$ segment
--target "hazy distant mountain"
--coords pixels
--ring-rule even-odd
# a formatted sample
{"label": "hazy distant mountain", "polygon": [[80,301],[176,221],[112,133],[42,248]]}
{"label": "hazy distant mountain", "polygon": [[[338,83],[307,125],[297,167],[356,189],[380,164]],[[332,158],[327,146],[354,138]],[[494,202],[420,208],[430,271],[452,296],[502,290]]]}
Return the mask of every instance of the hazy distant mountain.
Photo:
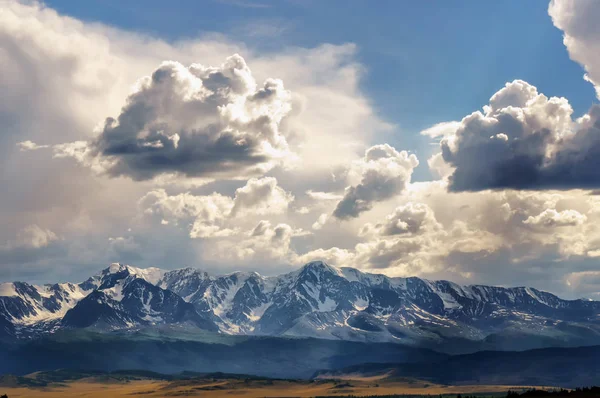
{"label": "hazy distant mountain", "polygon": [[112,332],[102,333],[85,330],[62,330],[48,336],[15,344],[0,344],[0,374],[8,373],[22,375],[42,370],[69,369],[110,371],[124,369],[136,369],[167,373],[176,373],[184,371],[242,373],[273,377],[307,378],[320,369],[335,369],[367,362],[408,363],[426,362],[430,363],[446,359],[447,355],[420,348],[409,347],[393,343],[369,343],[335,340],[249,336],[237,336],[204,332],[185,327],[171,325],[146,328],[133,332]]}
{"label": "hazy distant mountain", "polygon": [[344,375],[360,375],[365,377],[382,376],[388,379],[410,377],[442,384],[526,385],[576,387],[596,385],[599,379],[600,369],[600,345],[575,348],[548,348],[515,352],[484,351],[465,355],[455,355],[432,363],[367,363],[339,369],[332,371],[328,370],[316,372],[314,378],[337,378]]}
{"label": "hazy distant mountain", "polygon": [[65,329],[90,329],[98,331],[124,330],[129,331],[161,325],[183,325],[202,330],[238,335],[295,336],[358,341],[392,342],[428,347],[451,353],[475,351],[481,349],[523,349],[552,346],[568,346],[600,344],[600,302],[585,300],[563,300],[552,294],[525,287],[507,288],[484,286],[462,286],[446,281],[431,281],[418,278],[394,278],[366,273],[350,268],[336,268],[319,261],[309,263],[294,272],[268,278],[252,272],[239,272],[218,277],[192,268],[170,271],[152,268],[146,270],[116,263],[80,284],[67,283],[39,286],[18,282],[0,284],[0,337],[5,340],[31,338]]}

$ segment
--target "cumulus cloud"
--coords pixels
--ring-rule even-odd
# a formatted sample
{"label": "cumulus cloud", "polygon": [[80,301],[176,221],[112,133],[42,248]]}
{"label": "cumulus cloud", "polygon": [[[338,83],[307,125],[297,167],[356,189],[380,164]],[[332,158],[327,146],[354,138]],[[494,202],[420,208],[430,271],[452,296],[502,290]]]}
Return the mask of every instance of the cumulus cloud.
{"label": "cumulus cloud", "polygon": [[243,216],[244,212],[260,215],[273,214],[280,214],[286,211],[290,203],[294,200],[294,196],[277,185],[277,179],[273,177],[266,177],[259,179],[255,178],[248,180],[245,186],[236,190],[233,206],[231,212],[231,216]]}
{"label": "cumulus cloud", "polygon": [[482,112],[478,111],[467,116],[458,124],[451,125],[455,132],[446,134],[440,143],[442,158],[453,170],[449,178],[451,191],[475,191],[489,189],[530,189],[534,190],[553,189],[594,188],[600,186],[600,124],[598,120],[600,107],[594,105],[588,114],[576,120],[571,119],[573,109],[565,98],[548,97],[538,92],[535,87],[521,80],[515,80],[494,94]]}
{"label": "cumulus cloud", "polygon": [[600,4],[594,0],[551,0],[549,7],[549,13],[556,27],[560,29],[564,32],[564,36],[563,41],[569,52],[571,58],[579,63],[585,68],[586,72],[585,79],[594,84],[599,100],[600,98],[600,29],[597,22],[600,17]]}
{"label": "cumulus cloud", "polygon": [[385,236],[408,234],[416,234],[422,231],[423,228],[439,228],[440,226],[436,221],[432,210],[426,204],[410,202],[396,208],[393,213],[389,214],[382,223],[378,223],[374,225],[370,223],[365,224],[361,229],[360,234],[363,235],[375,234]]}
{"label": "cumulus cloud", "polygon": [[222,226],[230,212],[233,206],[233,202],[232,198],[216,193],[209,195],[198,196],[187,193],[183,193],[175,195],[169,195],[165,189],[157,189],[147,193],[139,202],[145,214],[158,217],[162,225],[167,225],[172,221],[177,224],[180,220],[191,225],[190,237],[195,238],[205,238],[225,234],[229,234],[233,231],[227,229],[222,230]]}
{"label": "cumulus cloud", "polygon": [[330,216],[326,213],[322,213],[319,217],[315,223],[313,223],[312,228],[314,230],[319,230],[324,226],[327,221],[329,217]]}
{"label": "cumulus cloud", "polygon": [[247,217],[253,216],[276,215],[285,212],[295,197],[277,185],[277,180],[272,177],[266,177],[259,179],[249,179],[244,186],[235,191],[234,197],[227,196],[217,193],[213,193],[209,195],[194,195],[188,192],[174,195],[169,195],[165,189],[152,190],[142,197],[139,202],[144,214],[154,216],[163,225],[181,222],[190,227],[190,238],[215,238],[232,236],[240,233],[240,229],[235,225],[237,220],[243,221]]}
{"label": "cumulus cloud", "polygon": [[9,247],[21,247],[37,249],[48,246],[52,242],[58,240],[57,235],[52,231],[34,224],[35,225],[30,225],[22,229],[18,234],[16,240],[8,244]]}
{"label": "cumulus cloud", "polygon": [[341,219],[356,218],[360,213],[370,210],[374,203],[389,199],[402,192],[410,181],[413,170],[419,163],[414,153],[410,155],[405,151],[399,152],[388,144],[382,144],[369,148],[362,159],[354,162],[348,173],[348,178],[353,184],[346,188],[343,198],[338,202],[333,214],[336,218]]}
{"label": "cumulus cloud", "polygon": [[269,220],[261,220],[256,226],[246,233],[246,235],[243,240],[223,239],[218,241],[213,245],[207,249],[206,256],[210,259],[218,258],[238,261],[243,263],[253,260],[265,260],[289,262],[294,256],[294,252],[290,246],[293,238],[306,235],[308,233],[300,229],[294,229],[289,224],[281,223],[273,226]]}
{"label": "cumulus cloud", "polygon": [[[389,130],[390,124],[383,122],[360,87],[365,66],[357,61],[357,47],[351,43],[339,45],[323,44],[313,48],[287,47],[267,52],[257,52],[251,43],[234,42],[224,34],[208,34],[169,42],[150,36],[64,16],[40,2],[4,2],[0,16],[0,92],[0,123],[4,128],[0,138],[0,181],[4,187],[0,210],[0,242],[14,241],[18,232],[29,225],[43,226],[62,238],[49,244],[38,257],[23,253],[2,253],[2,278],[43,282],[83,278],[114,258],[118,252],[131,257],[132,252],[114,249],[123,243],[117,238],[134,239],[140,253],[139,265],[185,266],[199,260],[216,272],[223,268],[233,271],[243,265],[264,270],[269,261],[243,263],[204,258],[205,248],[220,239],[238,242],[262,219],[308,231],[320,212],[331,211],[331,202],[308,218],[295,210],[315,212],[316,204],[304,195],[305,190],[336,191],[343,187],[330,185],[332,173],[353,160],[379,132]],[[244,179],[279,164],[268,174],[285,183],[286,192],[306,201],[278,214],[250,215],[242,204],[235,220],[228,216],[238,183],[222,179]],[[189,144],[216,145],[208,155],[215,155],[233,141],[211,141],[220,131],[202,129],[210,124],[224,129],[222,136],[242,138],[233,145],[256,151],[239,155],[217,171],[204,170],[196,157],[186,165],[183,150]],[[136,199],[148,193],[149,205],[159,201],[174,207],[155,210],[156,214],[140,218]],[[177,207],[175,197],[184,202],[195,202],[183,194],[188,190],[192,196],[212,196],[208,203]],[[245,68],[226,60],[233,54],[242,54],[252,73],[247,77]],[[235,82],[255,81],[255,89],[243,96],[244,86]],[[325,232],[313,245],[338,237]],[[107,178],[107,173],[126,176],[132,178]],[[278,200],[266,208],[283,208]],[[217,110],[215,101],[224,101],[224,107]],[[120,128],[125,130],[125,135],[114,138]],[[132,124],[137,120],[148,124],[142,127]],[[203,216],[175,216],[202,212]],[[134,238],[124,232],[133,227]],[[206,133],[204,142],[195,133]],[[207,159],[208,165],[222,160]],[[155,168],[147,167],[159,158]]]}
{"label": "cumulus cloud", "polygon": [[339,266],[353,266],[355,255],[351,250],[343,249],[337,247],[333,247],[328,249],[319,248],[300,255],[296,255],[294,263],[299,264],[306,264],[307,262],[319,260],[328,262],[327,263]]}
{"label": "cumulus cloud", "polygon": [[[280,128],[281,120],[291,111],[291,96],[279,79],[268,79],[261,87],[257,85],[244,59],[237,54],[230,57],[220,66],[212,67],[195,64],[186,67],[175,61],[165,62],[149,76],[140,79],[117,118],[107,118],[98,137],[90,142],[56,145],[55,150],[58,157],[71,156],[87,165],[96,165],[96,169],[113,176],[125,175],[137,180],[150,179],[160,175],[173,173],[193,177],[219,177],[240,178],[264,173],[286,158],[292,157],[285,137]],[[34,149],[38,146],[30,144],[27,149]]]}
{"label": "cumulus cloud", "polygon": [[570,295],[577,288],[566,285],[563,277],[574,267],[582,271],[596,268],[596,257],[600,251],[600,213],[597,209],[600,199],[583,191],[497,191],[467,192],[448,194],[446,181],[413,183],[410,190],[395,198],[400,204],[388,214],[381,217],[379,222],[373,221],[365,223],[359,230],[360,242],[350,245],[339,244],[326,248],[309,250],[295,257],[298,262],[320,258],[326,259],[334,264],[384,272],[389,275],[405,276],[420,275],[435,279],[445,278],[466,283],[496,283],[511,284],[518,283],[537,286],[551,286],[554,291]]}
{"label": "cumulus cloud", "polygon": [[554,209],[547,209],[535,216],[530,216],[522,222],[529,225],[543,227],[547,228],[567,226],[577,226],[582,224],[587,220],[586,216],[574,210],[568,210],[558,211]]}
{"label": "cumulus cloud", "polygon": [[[286,48],[274,53],[257,53],[250,47],[217,35],[172,43],[62,16],[38,3],[9,3],[0,15],[0,71],[0,89],[7,94],[0,99],[0,121],[7,129],[0,137],[1,182],[5,188],[0,209],[0,242],[11,242],[0,248],[2,278],[47,281],[84,277],[107,262],[127,258],[139,264],[179,267],[199,261],[214,272],[232,271],[244,267],[275,273],[290,264],[298,265],[314,259],[395,275],[445,278],[469,283],[528,284],[561,292],[598,291],[595,283],[586,284],[594,275],[600,250],[600,197],[566,187],[595,187],[599,110],[594,108],[580,119],[573,119],[571,107],[564,98],[547,98],[526,82],[514,81],[494,95],[483,109],[458,121],[437,124],[421,133],[441,143],[442,150],[429,159],[429,165],[443,180],[410,183],[417,157],[385,145],[370,146],[391,126],[380,120],[360,88],[363,66],[356,61],[356,45],[322,45],[312,49]],[[550,5],[555,24],[565,31],[565,42],[573,58],[585,65],[589,80],[597,83],[595,25],[585,22],[593,19],[593,2],[563,2]],[[345,220],[343,229],[332,218]]]}

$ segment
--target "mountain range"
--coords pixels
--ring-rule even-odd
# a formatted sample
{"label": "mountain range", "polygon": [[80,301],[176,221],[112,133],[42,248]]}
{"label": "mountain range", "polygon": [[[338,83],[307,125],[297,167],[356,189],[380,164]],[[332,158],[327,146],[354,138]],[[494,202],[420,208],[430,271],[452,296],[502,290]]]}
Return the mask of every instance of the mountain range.
{"label": "mountain range", "polygon": [[5,342],[28,340],[46,336],[64,330],[84,330],[102,333],[118,331],[126,333],[168,326],[183,327],[187,330],[225,335],[299,337],[362,342],[385,342],[432,349],[451,354],[467,353],[482,350],[516,350],[560,346],[576,346],[600,344],[600,302],[588,300],[564,300],[552,294],[527,287],[510,288],[476,285],[463,286],[447,281],[432,281],[415,277],[395,278],[362,272],[352,268],[338,268],[316,260],[292,272],[267,278],[254,272],[240,272],[217,276],[192,268],[168,271],[155,268],[143,269],[116,263],[83,282],[40,285],[17,282],[0,284],[0,339]]}

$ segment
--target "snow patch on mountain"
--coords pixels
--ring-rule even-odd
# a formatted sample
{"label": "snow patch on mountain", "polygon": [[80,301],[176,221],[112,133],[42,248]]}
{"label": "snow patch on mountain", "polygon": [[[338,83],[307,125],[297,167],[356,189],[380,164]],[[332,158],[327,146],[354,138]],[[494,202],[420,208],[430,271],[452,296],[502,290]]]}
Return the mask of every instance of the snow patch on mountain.
{"label": "snow patch on mountain", "polygon": [[400,341],[404,343],[439,342],[447,338],[482,340],[507,330],[529,336],[542,336],[573,341],[600,341],[600,303],[596,301],[563,300],[551,294],[528,288],[509,288],[475,285],[463,286],[447,281],[433,281],[417,278],[393,278],[345,267],[338,269],[319,260],[280,276],[264,277],[254,272],[237,272],[225,275],[211,275],[199,269],[187,268],[170,271],[153,268],[143,269],[115,263],[80,284],[66,283],[38,286],[18,282],[0,284],[0,315],[11,322],[22,333],[29,329],[52,331],[60,327],[91,327],[106,330],[168,324],[194,325],[201,329],[230,334],[282,335],[365,341]]}
{"label": "snow patch on mountain", "polygon": [[0,286],[0,296],[7,297],[18,296],[13,283],[1,283]]}
{"label": "snow patch on mountain", "polygon": [[252,309],[251,309],[249,314],[246,314],[248,317],[250,321],[254,322],[258,321],[262,317],[265,312],[272,304],[271,302],[266,302]]}

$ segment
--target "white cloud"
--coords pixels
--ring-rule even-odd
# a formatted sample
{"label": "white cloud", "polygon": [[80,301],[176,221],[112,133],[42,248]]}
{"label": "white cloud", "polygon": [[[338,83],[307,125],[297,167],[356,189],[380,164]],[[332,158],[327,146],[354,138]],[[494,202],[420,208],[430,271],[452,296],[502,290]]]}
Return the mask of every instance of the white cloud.
{"label": "white cloud", "polygon": [[197,196],[189,193],[185,193],[174,195],[168,195],[165,189],[159,189],[148,192],[140,201],[140,205],[146,214],[159,215],[163,220],[196,218],[199,217],[208,222],[213,223],[229,214],[233,206],[233,200],[229,197],[216,193],[209,195]]}
{"label": "white cloud", "polygon": [[[394,275],[416,275],[475,283],[530,284],[567,291],[599,291],[584,282],[592,277],[600,248],[600,198],[583,191],[549,191],[545,189],[594,186],[599,168],[596,163],[598,108],[576,121],[565,98],[547,98],[525,81],[512,82],[492,96],[487,106],[459,121],[437,124],[421,133],[442,142],[443,151],[430,158],[428,164],[443,180],[410,183],[417,157],[386,144],[371,146],[390,125],[381,120],[360,88],[364,67],[357,62],[355,44],[282,49],[276,53],[258,53],[242,43],[235,43],[218,34],[172,43],[66,17],[41,5],[10,2],[0,15],[0,45],[6,56],[0,58],[0,89],[7,94],[0,99],[0,122],[9,127],[0,138],[3,196],[0,208],[0,239],[13,245],[0,248],[4,276],[19,278],[26,264],[45,280],[86,276],[90,268],[121,256],[145,264],[177,267],[199,262],[215,270],[248,267],[278,272],[285,266],[318,259]],[[597,82],[595,28],[578,9],[595,6],[590,2],[562,2],[551,7],[568,6],[554,22],[564,28],[571,57],[585,65],[590,80]],[[105,177],[106,171],[138,180]],[[534,189],[538,192],[501,190],[505,187]],[[448,183],[456,190],[482,190],[448,194]],[[512,159],[525,160],[521,168],[517,170]],[[239,155],[223,149],[249,149]],[[103,123],[110,114],[118,120]],[[229,139],[222,148],[219,139]]]}
{"label": "white cloud", "polygon": [[144,214],[154,216],[162,225],[183,223],[185,227],[190,227],[190,238],[213,238],[228,237],[240,234],[242,225],[257,216],[273,215],[282,214],[287,210],[289,203],[293,201],[294,197],[277,185],[277,180],[272,177],[266,177],[259,179],[249,179],[243,187],[237,189],[233,197],[226,196],[216,193],[208,195],[194,195],[190,193],[182,193],[170,196],[165,189],[157,189],[149,192],[140,199],[139,204]]}
{"label": "white cloud", "polygon": [[315,223],[313,223],[312,228],[314,230],[319,230],[324,226],[327,221],[329,217],[330,216],[326,213],[322,213],[319,217]]}
{"label": "white cloud", "polygon": [[564,32],[564,36],[563,41],[569,52],[571,58],[581,64],[586,69],[586,74],[585,78],[594,84],[599,100],[600,98],[600,30],[597,22],[600,17],[600,4],[594,0],[551,0],[549,7],[549,13],[556,27],[560,29]]}
{"label": "white cloud", "polygon": [[[359,83],[365,67],[357,62],[355,44],[323,45],[313,48],[285,48],[278,52],[256,53],[251,47],[216,33],[172,42],[64,16],[40,3],[22,3],[5,1],[0,17],[0,70],[0,91],[0,120],[6,131],[0,137],[3,196],[0,212],[0,241],[13,240],[18,231],[29,225],[43,225],[61,238],[60,249],[39,257],[3,253],[4,275],[23,276],[22,263],[35,268],[38,281],[84,277],[115,254],[108,237],[124,237],[123,232],[133,227],[142,263],[182,266],[204,257],[204,239],[239,239],[259,217],[268,218],[273,225],[285,224],[309,229],[314,220],[294,211],[303,207],[313,212],[313,203],[296,203],[290,213],[282,204],[292,196],[301,197],[307,189],[328,190],[332,172],[347,164],[380,132],[391,128],[377,116]],[[212,177],[181,177],[182,168],[159,175],[158,169],[142,174],[143,167],[112,156],[100,156],[96,145],[110,142],[99,139],[105,130],[112,132],[122,124],[103,123],[107,116],[131,115],[156,127],[161,121],[176,129],[210,122],[185,112],[198,104],[185,96],[204,92],[194,84],[208,79],[191,76],[190,64],[217,65],[217,69],[207,68],[204,73],[246,71],[245,67],[230,69],[223,61],[233,54],[241,54],[253,75],[231,76],[233,81],[268,82],[256,87],[257,98],[245,97],[219,112],[205,104],[212,118],[224,118],[235,132],[261,132],[260,146],[259,173],[277,164],[270,174],[286,183],[286,195],[259,210],[266,215],[246,215],[247,208],[239,211],[240,219],[249,219],[236,226],[227,215],[232,209],[234,195],[229,189],[231,183]],[[189,132],[157,128],[137,135],[137,151],[164,155],[187,148]],[[157,203],[154,217],[137,217],[136,199],[148,194],[149,203]],[[152,105],[152,115],[134,115],[127,99],[136,104]],[[154,175],[154,179],[134,182],[125,178],[106,178],[102,174],[107,170],[143,179]],[[246,179],[253,165],[240,165],[240,172],[226,172],[227,178]],[[155,84],[142,76],[151,76],[160,64],[158,75],[170,71],[170,78]],[[299,155],[293,162],[279,162],[277,151]],[[223,262],[215,258],[211,266],[236,267],[235,262]],[[185,194],[193,196],[211,196],[201,203]],[[214,98],[233,99],[222,91]],[[149,160],[138,152],[132,159]],[[203,190],[208,183],[217,194]],[[270,103],[267,91],[277,94]],[[188,209],[177,201],[190,202]],[[169,103],[166,93],[174,94]],[[277,130],[266,120],[270,117]]]}
{"label": "white cloud", "polygon": [[151,75],[138,80],[135,91],[128,96],[126,104],[117,118],[106,118],[100,134],[84,146],[79,142],[57,145],[55,151],[59,157],[71,156],[87,165],[103,165],[95,168],[113,176],[125,175],[139,181],[171,173],[194,177],[215,177],[240,178],[252,175],[261,175],[286,159],[292,158],[285,136],[280,130],[281,121],[291,110],[291,95],[278,79],[268,79],[259,87],[244,59],[237,54],[227,58],[219,68],[193,64],[188,67],[174,61],[163,62]]}
{"label": "white cloud", "polygon": [[586,216],[574,210],[568,210],[558,211],[554,209],[547,209],[535,216],[530,216],[522,222],[529,225],[547,228],[570,226],[578,226],[582,224],[587,220]]}
{"label": "white cloud", "polygon": [[338,201],[342,199],[343,195],[338,194],[330,192],[326,192],[314,191],[310,190],[305,193],[312,199],[315,200],[324,201],[328,201],[333,200]]}
{"label": "white cloud", "polygon": [[47,148],[50,146],[44,145],[39,145],[29,140],[28,140],[17,143],[17,145],[20,149],[22,151],[36,150],[41,149]]}
{"label": "white cloud", "polygon": [[304,215],[310,213],[310,209],[308,207],[304,206],[297,209],[296,210],[297,213],[300,214]]}
{"label": "white cloud", "polygon": [[384,236],[388,236],[406,234],[416,234],[422,232],[423,228],[435,229],[439,229],[440,227],[436,220],[432,210],[426,204],[409,202],[407,204],[397,207],[394,212],[388,215],[383,222],[374,225],[370,223],[365,224],[361,230],[360,235],[367,235],[374,234]]}
{"label": "white cloud", "polygon": [[543,192],[495,191],[448,193],[444,182],[417,182],[402,195],[395,197],[399,205],[378,222],[371,217],[362,217],[368,220],[359,230],[361,241],[348,247],[341,246],[343,240],[328,248],[312,249],[296,257],[298,262],[321,257],[341,266],[349,266],[400,276],[422,275],[433,279],[443,278],[470,283],[532,284],[539,286],[550,286],[558,292],[571,294],[574,290],[563,285],[561,281],[567,270],[561,264],[577,264],[583,270],[596,267],[591,260],[600,250],[600,212],[596,211],[600,198],[582,191],[555,191]]}
{"label": "white cloud", "polygon": [[451,121],[449,122],[444,122],[438,123],[420,132],[421,135],[427,136],[433,138],[445,137],[451,135],[455,134],[456,130],[460,127],[460,122]]}
{"label": "white cloud", "polygon": [[388,144],[374,146],[368,149],[362,159],[355,161],[348,172],[348,179],[351,185],[345,189],[344,197],[338,202],[333,214],[337,219],[356,218],[360,213],[370,210],[374,203],[389,199],[402,192],[410,181],[413,170],[419,163],[414,153],[410,155],[405,151],[399,152]]}
{"label": "white cloud", "polygon": [[335,247],[327,249],[319,248],[295,257],[294,262],[296,264],[306,264],[307,262],[319,260],[328,262],[327,263],[339,266],[349,266],[353,264],[354,257],[354,253],[348,250]]}
{"label": "white cloud", "polygon": [[47,246],[54,241],[58,240],[57,235],[52,231],[34,224],[35,225],[30,225],[24,228],[19,232],[15,241],[9,242],[8,246],[13,247],[19,247],[39,249]]}
{"label": "white cloud", "polygon": [[222,239],[217,241],[207,249],[206,258],[211,259],[219,259],[234,260],[241,264],[258,260],[278,261],[289,262],[295,253],[290,249],[291,242],[293,237],[305,236],[308,233],[300,229],[294,229],[289,224],[281,223],[273,226],[268,220],[261,220],[255,227],[248,231],[243,239]]}
{"label": "white cloud", "polygon": [[273,177],[265,177],[260,179],[255,178],[248,180],[245,186],[236,190],[233,207],[231,211],[231,216],[244,216],[244,213],[249,214],[263,215],[284,213],[288,208],[289,204],[294,200],[294,196],[287,192],[277,185],[277,179]]}

